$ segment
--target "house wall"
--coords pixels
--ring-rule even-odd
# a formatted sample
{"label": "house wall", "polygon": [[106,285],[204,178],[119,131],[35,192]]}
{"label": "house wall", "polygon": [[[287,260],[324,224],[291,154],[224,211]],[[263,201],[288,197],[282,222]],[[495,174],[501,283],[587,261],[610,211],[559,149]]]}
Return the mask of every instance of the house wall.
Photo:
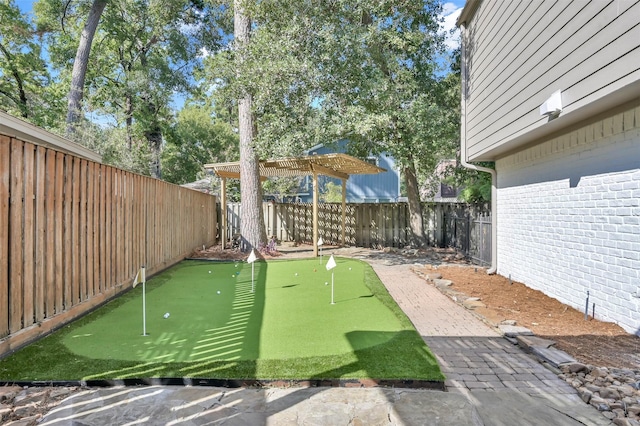
{"label": "house wall", "polygon": [[399,176],[395,164],[395,160],[385,154],[381,154],[377,159],[377,166],[386,169],[386,172],[370,175],[352,175],[347,182],[347,200],[350,202],[397,202],[400,195]]}
{"label": "house wall", "polygon": [[590,311],[594,302],[597,319],[616,322],[632,333],[640,333],[640,298],[635,296],[640,292],[640,98],[635,103],[583,125],[497,161],[498,188],[497,207],[498,273],[524,283],[582,311],[585,306],[586,291],[590,291]]}
{"label": "house wall", "polygon": [[[373,202],[396,202],[400,196],[400,180],[399,173],[396,167],[394,158],[384,153],[377,156],[377,166],[386,169],[386,172],[376,174],[358,175],[351,175],[347,181],[346,201],[350,203]],[[338,152],[343,153],[347,152],[347,141],[343,140],[338,143],[336,147],[330,146],[321,146],[308,152],[311,155],[316,154],[320,155]],[[312,198],[311,178],[308,178],[305,185],[309,192],[307,196],[300,196],[302,202],[310,202]],[[341,187],[341,180],[324,176],[319,176],[319,183],[321,186],[330,181]]]}
{"label": "house wall", "polygon": [[[498,155],[506,155],[548,132],[584,119],[598,105],[601,111],[607,109],[610,102],[619,104],[630,101],[640,90],[640,0],[620,0],[616,1],[535,1],[531,2],[511,1],[492,1],[474,2],[468,16],[461,18],[466,29],[463,33],[464,52],[463,63],[469,77],[462,88],[466,103],[465,117],[468,161],[492,160]],[[552,121],[540,114],[539,107],[557,90],[561,91],[563,109],[560,117]]]}

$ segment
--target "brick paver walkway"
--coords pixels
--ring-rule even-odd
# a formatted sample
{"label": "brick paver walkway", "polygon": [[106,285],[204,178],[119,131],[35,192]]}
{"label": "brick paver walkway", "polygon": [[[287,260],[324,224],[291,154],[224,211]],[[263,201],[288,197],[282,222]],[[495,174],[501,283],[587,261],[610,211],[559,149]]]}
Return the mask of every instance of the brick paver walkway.
{"label": "brick paver walkway", "polygon": [[447,377],[446,384],[449,390],[489,390],[512,389],[531,395],[576,394],[575,390],[519,348],[513,345],[503,338],[493,329],[421,278],[411,271],[411,265],[400,265],[386,266],[379,262],[371,262],[372,266],[392,296],[407,315],[437,358],[443,372]]}

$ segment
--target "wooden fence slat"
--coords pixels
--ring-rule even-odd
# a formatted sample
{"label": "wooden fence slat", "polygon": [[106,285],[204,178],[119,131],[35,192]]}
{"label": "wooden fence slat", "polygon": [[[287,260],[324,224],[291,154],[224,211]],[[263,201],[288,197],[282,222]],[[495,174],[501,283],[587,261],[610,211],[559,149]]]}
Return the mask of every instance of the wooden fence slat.
{"label": "wooden fence slat", "polygon": [[78,302],[87,300],[88,296],[87,258],[88,253],[87,248],[88,225],[87,222],[88,217],[87,210],[88,206],[87,197],[87,160],[81,159],[79,163],[79,223],[79,251],[77,255],[79,259],[79,295]]}
{"label": "wooden fence slat", "polygon": [[122,266],[121,253],[122,255],[121,244],[121,230],[122,221],[121,208],[122,204],[121,195],[121,185],[122,171],[114,169],[113,192],[113,201],[114,209],[112,215],[113,224],[112,235],[112,256],[114,260],[111,266],[112,270],[114,285],[120,282],[121,278]]}
{"label": "wooden fence slat", "polygon": [[42,321],[45,317],[46,298],[45,293],[46,279],[46,264],[50,259],[50,254],[46,252],[45,244],[46,236],[46,212],[45,203],[46,193],[45,189],[46,185],[46,149],[40,145],[36,150],[36,159],[35,174],[36,178],[35,199],[36,226],[35,224],[36,236],[35,261],[35,291],[34,300],[35,316],[34,320],[38,322]]}
{"label": "wooden fence slat", "polygon": [[72,295],[71,291],[73,276],[72,278],[73,235],[72,229],[74,225],[72,221],[73,193],[73,187],[72,183],[73,177],[73,158],[69,155],[65,155],[64,186],[64,199],[63,201],[64,215],[63,223],[64,227],[63,240],[64,244],[63,251],[64,255],[63,290],[63,310],[71,309],[72,304]]}
{"label": "wooden fence slat", "polygon": [[34,192],[35,178],[34,168],[35,160],[35,146],[29,143],[24,143],[24,169],[23,232],[23,310],[22,327],[28,327],[34,323],[35,310],[34,307],[34,288],[35,284],[34,280],[35,260],[34,254],[35,244],[35,233],[34,229],[35,219]]}
{"label": "wooden fence slat", "polygon": [[20,141],[13,139],[11,141],[11,156],[10,165],[11,169],[10,186],[10,216],[9,241],[13,243],[10,245],[9,284],[9,333],[18,332],[22,327],[22,321],[24,305],[23,294],[23,216],[24,202],[23,204],[24,190],[23,184],[24,176],[24,144]]}
{"label": "wooden fence slat", "polygon": [[105,193],[106,197],[105,202],[105,210],[106,218],[104,222],[106,226],[105,239],[105,255],[104,255],[106,267],[105,289],[110,289],[115,285],[112,273],[114,265],[114,260],[112,255],[113,241],[113,225],[114,221],[112,214],[114,206],[113,203],[113,191],[112,187],[113,183],[113,168],[107,166],[105,170],[106,189]]}
{"label": "wooden fence slat", "polygon": [[65,235],[66,221],[65,197],[64,193],[66,184],[66,156],[62,153],[58,152],[56,155],[55,188],[54,213],[56,220],[54,241],[56,249],[55,256],[55,313],[57,314],[63,311],[65,304],[65,287],[64,283],[66,262],[64,252],[66,245],[64,237]]}
{"label": "wooden fence slat", "polygon": [[124,278],[127,279],[132,273],[132,262],[131,258],[133,241],[132,234],[132,204],[131,187],[132,177],[130,173],[125,173],[125,185],[123,197],[124,197],[125,215],[124,225],[125,229],[123,237],[124,251]]}
{"label": "wooden fence slat", "polygon": [[94,174],[95,168],[95,163],[91,162],[87,162],[87,173],[86,177],[87,183],[87,206],[86,213],[87,217],[86,224],[86,256],[87,294],[86,292],[87,300],[90,299],[94,296],[94,265],[95,261],[94,250],[94,226],[95,212],[94,214],[95,178]]}
{"label": "wooden fence slat", "polygon": [[72,171],[72,209],[71,214],[72,232],[71,230],[72,238],[71,254],[72,259],[71,284],[71,306],[78,304],[81,299],[81,285],[80,266],[82,253],[81,252],[81,236],[80,205],[81,201],[80,196],[80,188],[81,184],[80,167],[81,160],[74,156]]}
{"label": "wooden fence slat", "polygon": [[9,219],[10,215],[9,199],[10,195],[11,145],[9,138],[0,134],[0,339],[6,336],[10,333],[9,320],[10,304],[9,269],[10,245]]}
{"label": "wooden fence slat", "polygon": [[56,268],[55,264],[56,252],[61,250],[56,250],[55,241],[56,216],[55,213],[55,199],[59,196],[56,192],[55,179],[56,181],[56,156],[55,151],[48,149],[46,152],[45,193],[46,234],[45,249],[46,256],[45,277],[45,317],[50,319],[55,313],[55,274]]}

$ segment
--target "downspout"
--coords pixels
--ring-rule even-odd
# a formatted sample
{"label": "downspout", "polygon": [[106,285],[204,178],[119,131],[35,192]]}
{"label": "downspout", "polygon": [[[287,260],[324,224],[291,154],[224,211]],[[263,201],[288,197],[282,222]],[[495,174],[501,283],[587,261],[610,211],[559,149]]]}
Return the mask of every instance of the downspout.
{"label": "downspout", "polygon": [[466,118],[467,83],[468,75],[466,60],[465,39],[466,41],[466,25],[460,24],[461,34],[461,128],[461,132],[460,136],[461,144],[461,164],[465,167],[474,170],[491,174],[492,183],[491,194],[491,267],[487,270],[487,274],[495,274],[497,270],[497,174],[496,170],[489,168],[480,166],[467,162]]}

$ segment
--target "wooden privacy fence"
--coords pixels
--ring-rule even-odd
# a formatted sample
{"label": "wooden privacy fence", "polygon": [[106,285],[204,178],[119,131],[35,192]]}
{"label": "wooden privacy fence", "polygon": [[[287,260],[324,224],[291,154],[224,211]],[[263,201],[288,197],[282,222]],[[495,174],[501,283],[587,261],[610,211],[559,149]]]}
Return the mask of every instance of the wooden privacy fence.
{"label": "wooden privacy fence", "polygon": [[[423,222],[428,244],[437,247],[455,247],[479,263],[491,263],[491,220],[488,206],[480,206],[456,203],[423,203]],[[346,207],[345,241],[347,245],[373,248],[392,247],[405,247],[410,241],[408,203],[348,203]],[[292,241],[309,244],[313,242],[312,205],[304,203],[270,203],[263,203],[263,210],[267,235],[274,236],[280,241]],[[319,235],[326,244],[336,245],[341,244],[342,216],[340,203],[320,203],[319,208]],[[240,203],[232,203],[227,206],[227,233],[229,240],[240,231]]]}
{"label": "wooden privacy fence", "polygon": [[212,196],[16,139],[0,135],[0,356],[73,319],[128,288],[139,267],[145,265],[149,276],[182,259],[196,248],[214,243],[216,226],[216,199]]}

